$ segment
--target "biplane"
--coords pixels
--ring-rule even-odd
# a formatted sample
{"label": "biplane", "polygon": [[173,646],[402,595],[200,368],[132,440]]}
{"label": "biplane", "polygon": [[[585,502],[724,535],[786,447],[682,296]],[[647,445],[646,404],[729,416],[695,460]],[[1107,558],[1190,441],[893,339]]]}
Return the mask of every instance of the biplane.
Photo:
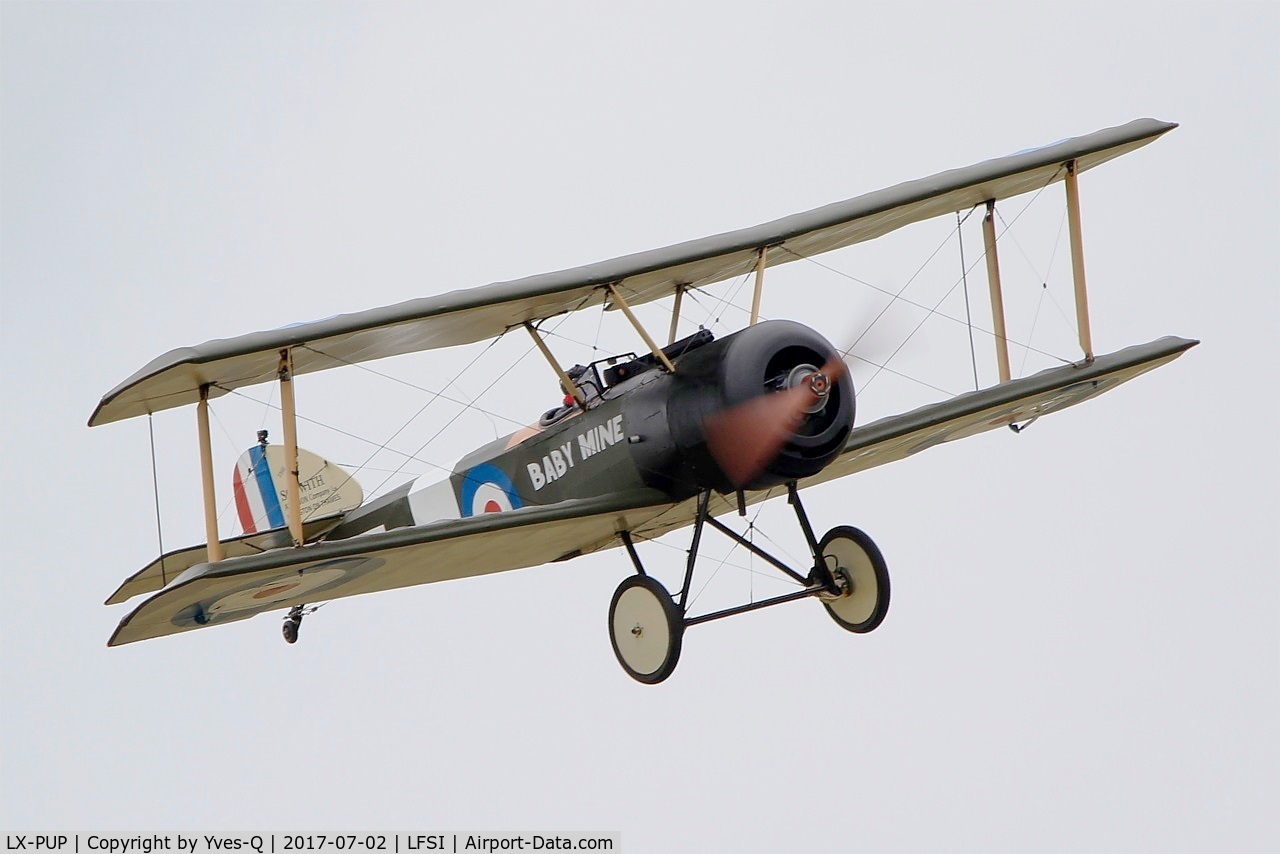
{"label": "biplane", "polygon": [[[621,581],[608,607],[608,634],[621,667],[640,683],[659,683],[673,673],[688,627],[791,601],[816,598],[841,629],[864,634],[881,625],[890,603],[890,581],[885,558],[870,537],[852,525],[815,533],[800,498],[807,487],[908,457],[936,445],[1001,427],[1017,431],[1036,418],[1079,404],[1176,358],[1198,342],[1174,336],[1096,356],[1090,334],[1077,183],[1080,174],[1160,138],[1177,125],[1145,119],[938,174],[752,227],[589,265],[177,349],[163,354],[105,395],[88,421],[92,427],[187,405],[195,406],[207,542],[163,555],[126,580],[106,603],[152,594],[123,618],[108,643],[113,646],[239,621],[268,611],[285,610],[283,635],[296,642],[303,616],[318,603],[361,594],[546,564],[614,548],[624,548],[635,571]],[[795,321],[757,318],[766,269],[879,237],[913,222],[985,207],[984,242],[999,379],[994,385],[855,427],[855,388],[840,351],[823,334]],[[463,456],[449,476],[426,484],[421,477],[367,501],[350,472],[298,447],[293,382],[298,375],[420,351],[492,340],[511,331],[533,337],[566,397],[530,425]],[[1011,377],[993,213],[997,202],[1064,182],[1081,359],[1023,377]],[[237,463],[231,482],[242,534],[220,537],[209,426],[209,402],[238,388],[278,381],[284,444],[269,444],[264,433]],[[710,529],[726,536],[792,581],[793,591],[708,613],[690,613],[690,592],[703,536]],[[640,350],[566,370],[551,352],[540,324],[592,306],[623,312],[642,343]],[[675,340],[683,295],[732,278],[755,279],[751,320],[744,328],[718,338],[706,330]],[[774,497],[787,499],[808,547],[808,562],[793,566],[726,524],[721,517]],[[682,586],[673,593],[646,571],[639,547],[665,533],[692,527]],[[634,305],[672,299],[669,339],[661,345],[635,316]]]}

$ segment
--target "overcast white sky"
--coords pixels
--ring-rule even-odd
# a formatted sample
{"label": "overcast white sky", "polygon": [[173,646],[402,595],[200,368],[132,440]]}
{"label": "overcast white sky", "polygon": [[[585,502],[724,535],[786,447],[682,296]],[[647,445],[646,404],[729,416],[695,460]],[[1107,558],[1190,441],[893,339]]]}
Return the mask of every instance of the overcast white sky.
{"label": "overcast white sky", "polygon": [[[1276,389],[1280,7],[1273,3],[863,6],[851,3],[650,3],[633,12],[601,4],[38,4],[0,3],[0,271],[3,587],[0,597],[0,829],[591,830],[621,831],[625,851],[1136,851],[1272,850],[1280,785],[1280,567]],[[1160,142],[1082,177],[1086,255],[1098,352],[1177,333],[1205,342],[1172,365],[1015,436],[1002,430],[809,492],[816,527],[855,523],[879,541],[893,572],[893,608],[876,634],[847,636],[810,601],[691,629],[677,673],[657,689],[635,685],[614,663],[604,626],[609,597],[629,565],[616,553],[525,571],[337,602],[308,620],[297,647],[282,644],[275,616],[108,651],[104,642],[127,609],[99,603],[157,550],[146,422],[84,427],[99,396],[158,354],[182,345],[604,259],[758,222],[1145,115],[1182,124]],[[1014,338],[1074,359],[1060,188],[1050,188],[1014,227],[1018,249],[1002,248]],[[971,385],[968,345],[952,324],[929,322],[892,363],[912,380],[881,374],[860,399],[864,420],[908,408]],[[319,421],[382,442],[424,403],[422,394],[354,370],[299,381],[300,409]],[[764,314],[804,320],[839,341],[879,310],[874,292],[809,264],[771,271]],[[165,548],[201,539],[193,413],[185,409],[155,417]],[[896,289],[955,228],[937,221],[829,259],[840,271]],[[554,380],[532,360],[481,404],[521,421],[555,401]],[[263,407],[230,397],[215,406],[220,479],[266,418]],[[614,319],[575,318],[554,345],[565,360],[638,345]],[[436,389],[480,352],[478,347],[375,366]],[[445,467],[507,424],[471,413],[422,454]],[[771,588],[739,567],[725,566],[705,592],[705,604],[729,604]],[[361,462],[368,446],[308,424],[302,444],[339,461]],[[944,294],[961,268],[953,238],[908,294]],[[502,343],[461,380],[473,393],[528,346]],[[883,359],[917,323],[893,312],[865,345]],[[402,440],[412,450],[454,413],[432,408]],[[677,580],[680,552],[654,545],[646,552],[658,576]],[[783,507],[760,519],[785,548],[800,551]],[[742,317],[704,297],[688,325],[721,315],[723,332]],[[963,237],[970,262],[981,252],[976,216]],[[987,346],[978,348],[985,383],[995,378]],[[979,269],[974,316],[987,312]]]}

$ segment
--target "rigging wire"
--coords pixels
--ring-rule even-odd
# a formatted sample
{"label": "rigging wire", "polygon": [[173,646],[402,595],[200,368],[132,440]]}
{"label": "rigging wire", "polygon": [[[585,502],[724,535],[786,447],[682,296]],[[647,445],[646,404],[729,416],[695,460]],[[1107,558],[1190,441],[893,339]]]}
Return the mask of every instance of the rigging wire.
{"label": "rigging wire", "polygon": [[[800,586],[794,579],[772,572],[767,572],[735,562],[729,561],[727,555],[723,562],[725,566],[743,571],[752,575],[775,580],[793,586]],[[687,556],[687,548],[665,542],[661,539],[656,537],[647,537],[633,534],[633,540],[636,544],[643,543],[650,543],[672,551],[676,551]]]}
{"label": "rigging wire", "polygon": [[[1008,235],[1029,267],[1036,276],[1041,285],[1041,289],[1031,327],[1027,337],[1029,341],[1034,340],[1039,317],[1046,296],[1054,307],[1067,330],[1073,333],[1075,328],[1073,323],[1067,316],[1048,285],[1065,228],[1066,220],[1066,210],[1062,213],[1045,273],[1041,276],[1032,260],[1017,240],[1010,223],[1005,222],[1002,213],[997,209],[996,214],[1000,219],[1004,230],[1003,234]],[[1023,376],[1029,355],[1029,350],[1024,349],[1018,375]]]}
{"label": "rigging wire", "polygon": [[583,341],[570,336],[550,329],[544,330],[540,328],[539,331],[549,338],[556,338],[583,348],[588,348],[594,351],[599,348],[594,345],[590,345]]}
{"label": "rigging wire", "polygon": [[1045,278],[1047,280],[1052,273],[1057,254],[1065,228],[1067,217],[1067,213],[1065,207],[1061,216],[1057,233],[1053,247],[1051,251]]}
{"label": "rigging wire", "polygon": [[[967,284],[967,273],[964,256],[963,237],[961,227],[964,221],[957,210],[956,215],[956,236],[959,249],[959,255],[964,286],[964,295],[967,327],[970,346],[975,390],[980,387],[976,359],[976,349],[974,341],[969,291]],[[972,213],[973,207],[968,213]]]}
{"label": "rigging wire", "polygon": [[160,557],[160,566],[162,585],[167,585],[168,581],[165,566],[165,552],[163,544],[163,537],[161,519],[161,508],[158,487],[158,477],[153,422],[153,414],[148,412],[148,428],[150,441],[151,463],[157,537]]}
{"label": "rigging wire", "polygon": [[259,429],[265,429],[267,424],[267,417],[270,410],[269,404],[274,398],[277,391],[276,384],[271,384],[269,388],[268,405],[263,408],[262,420],[259,426]]}
{"label": "rigging wire", "polygon": [[456,399],[444,393],[443,389],[456,384],[457,380],[495,345],[505,333],[504,331],[454,377],[439,390],[430,389],[407,380],[371,368],[365,363],[350,361],[305,344],[300,345],[300,349],[306,349],[344,365],[354,367],[374,375],[461,406],[472,408],[487,416],[503,420],[517,426],[524,426],[524,422],[499,413],[483,409],[472,403]]}
{"label": "rigging wire", "polygon": [[[433,395],[417,412],[388,438],[383,442],[379,443],[340,429],[295,412],[295,418],[316,424],[344,435],[376,446],[375,450],[367,457],[363,463],[352,471],[346,473],[347,477],[337,486],[338,490],[355,478],[355,473],[360,471],[380,453],[384,451],[390,451],[405,457],[406,461],[410,459],[431,466],[447,473],[451,473],[453,469],[423,459],[417,456],[425,446],[420,447],[414,454],[408,454],[389,448],[389,444],[415,419],[433,402],[442,396],[442,393],[421,389]],[[506,334],[504,333],[491,341],[482,352],[466,365],[462,369],[445,387],[446,388],[455,381],[481,358]],[[235,389],[228,389],[218,386],[226,391],[273,408],[279,409],[279,407],[256,399]],[[379,483],[370,495],[376,494],[388,480],[403,470],[405,463],[401,465]],[[303,345],[310,350],[340,363],[353,364],[358,367],[365,367],[356,363],[351,363],[339,358],[307,346]],[[415,388],[420,388],[413,384],[368,368],[364,368],[372,373]],[[464,408],[447,423],[452,424],[462,413]]]}
{"label": "rigging wire", "polygon": [[[900,288],[895,293],[854,276],[845,274],[850,279],[892,297],[867,325],[850,346],[841,353],[842,357],[847,356],[884,316],[896,301],[902,301],[921,308],[926,308],[902,296],[905,292],[929,264],[947,244],[951,238],[948,234],[938,244]],[[799,254],[783,244],[782,248],[796,257],[805,259],[833,272],[840,272],[809,257]],[[965,215],[966,220],[976,205]]]}
{"label": "rigging wire", "polygon": [[[702,594],[714,579],[720,570],[726,565],[728,560],[738,548],[743,547],[735,540],[728,551],[720,560],[710,575],[706,579],[698,590],[684,607],[686,613],[690,610]],[[748,523],[748,535],[754,528],[755,522],[763,510],[765,505],[761,503],[752,519]],[[755,554],[746,549],[749,560],[753,560]],[[751,595],[753,596],[753,586]]]}
{"label": "rigging wire", "polygon": [[[1041,310],[1043,306],[1045,295],[1049,293],[1047,283],[1042,283],[1041,293],[1036,308],[1028,337],[1030,339],[1034,339],[1035,332]],[[1029,354],[1029,350],[1024,350],[1022,360],[1019,366],[1018,377],[1023,376],[1026,364]]]}
{"label": "rigging wire", "polygon": [[[212,420],[216,423],[235,454],[239,455],[240,451],[238,446],[228,430],[219,417],[216,410],[210,405],[209,410]],[[234,495],[227,499],[218,511],[217,517],[220,526],[235,502]],[[265,520],[265,516],[254,519],[256,524]]]}
{"label": "rigging wire", "polygon": [[[442,396],[439,392],[430,397],[416,413],[407,420],[373,452],[365,459],[365,464],[369,463],[397,437],[433,403]],[[489,352],[506,334],[506,330],[501,334],[493,339],[480,353],[463,367],[443,388],[447,388],[458,380],[468,370]],[[388,475],[372,490],[371,494],[376,495],[390,479],[400,473],[404,466],[404,462],[394,471]],[[447,422],[445,426],[452,425],[466,410],[465,408],[457,413]],[[426,447],[425,443],[414,452],[414,457]],[[355,472],[348,474],[347,481],[352,480]],[[362,464],[356,471],[364,469]],[[338,488],[346,484],[345,480]],[[439,435],[439,430],[432,438]]]}
{"label": "rigging wire", "polygon": [[[963,281],[957,280],[947,292],[931,307],[917,302],[901,295],[916,275],[896,293],[823,263],[783,245],[782,249],[797,257],[805,260],[831,272],[887,295],[894,299],[924,310],[926,315],[901,344],[863,386],[864,390],[883,370],[888,370],[887,365],[903,348],[931,316],[937,316],[953,322],[965,325],[994,338],[994,333],[979,326],[974,325],[939,310],[940,306]],[[1062,171],[1061,166],[1037,191],[1035,195],[1005,227],[1010,229],[1035,202],[1043,191],[1056,180],[1058,174]],[[1020,342],[1012,342],[1026,349],[1068,365],[1073,363],[1069,360]],[[884,314],[888,307],[887,305],[871,322],[866,329],[842,355],[847,355]],[[949,234],[947,239],[930,255],[917,271],[916,276],[950,238]],[[971,271],[985,256],[985,250],[972,264],[968,265],[965,272]]]}
{"label": "rigging wire", "polygon": [[[357,467],[356,471],[364,470],[369,462],[381,451],[387,451],[405,458],[405,462],[389,473],[370,494],[375,494],[394,476],[403,471],[405,463],[412,460],[447,473],[452,473],[452,468],[430,461],[419,456],[422,450],[458,419],[468,409],[474,409],[482,414],[503,419],[520,426],[524,426],[522,422],[480,407],[474,402],[459,401],[439,391],[428,389],[403,379],[378,371],[360,363],[350,361],[307,345],[301,345],[307,349],[341,364],[348,365],[431,395],[430,399],[394,433],[385,441],[380,443],[300,414],[296,417],[346,436],[377,447],[362,464]],[[425,443],[411,454],[389,447],[390,443],[432,403],[439,397],[464,407]],[[443,388],[453,385],[506,335],[506,329],[458,372]],[[532,347],[514,361],[475,398],[480,398],[536,348]],[[578,306],[566,313],[561,323],[590,299],[589,294]],[[252,401],[263,403],[237,390],[223,389]],[[349,473],[348,481],[355,475]],[[375,469],[379,471],[389,471],[385,469]]]}
{"label": "rigging wire", "polygon": [[[482,390],[477,394],[476,399],[479,400],[487,393],[512,370],[523,361],[537,349],[537,345],[532,345],[524,354],[510,364]],[[460,418],[466,409],[459,411],[443,425],[415,451],[415,455],[420,452],[443,433],[443,432]],[[557,328],[570,318],[572,314],[584,306],[592,297],[594,293],[588,293],[578,305],[563,314],[556,326]],[[480,355],[463,369],[455,380],[472,365],[505,335],[508,330],[504,330]],[[397,471],[383,479],[383,480],[374,491],[375,495],[399,470],[398,468]],[[397,435],[405,428],[403,427],[395,433]],[[407,427],[408,423],[404,426]]]}
{"label": "rigging wire", "polygon": [[[299,413],[295,415],[300,420],[334,432],[363,443],[378,446],[378,442]],[[430,461],[409,453],[390,447],[382,447],[385,451],[445,472],[451,472],[450,468]],[[216,386],[225,392],[237,396],[254,403],[266,406],[278,411],[282,408],[278,405],[265,402],[235,389],[230,389],[220,386]],[[382,471],[391,471],[387,469],[371,469]]]}
{"label": "rigging wire", "polygon": [[[1052,274],[1053,267],[1065,228],[1066,220],[1066,211],[1064,210],[1060,220],[1056,238],[1045,274],[1041,281],[1049,300],[1057,311],[1067,330],[1074,334],[1075,330],[1074,322],[1069,317],[1053,294],[1052,289],[1048,289],[1048,281]],[[1030,259],[1027,259],[1028,265],[1031,266]],[[1010,227],[1006,225],[1006,230]],[[1033,339],[1032,335],[1028,338]]]}
{"label": "rigging wire", "polygon": [[686,612],[690,611],[707,586],[711,583],[726,563],[728,559],[738,547],[738,543],[734,543],[727,553],[718,561],[715,567],[703,583],[697,592],[693,594],[691,600],[683,607]]}
{"label": "rigging wire", "polygon": [[[468,409],[475,409],[491,419],[495,416],[519,425],[514,419],[484,410],[474,404],[456,400],[439,391],[430,390],[403,379],[389,375],[357,362],[353,362],[304,344],[301,347],[343,365],[352,366],[381,377],[432,395],[426,403],[384,442],[379,443],[305,416],[295,412],[295,417],[360,441],[376,446],[363,463],[346,473],[346,478],[337,486],[338,490],[355,478],[356,473],[364,470],[379,453],[386,451],[405,457],[405,461],[382,480],[370,494],[374,495],[391,478],[403,471],[405,463],[410,459],[451,474],[453,469],[418,457],[425,444],[411,455],[391,448],[388,445],[436,400],[442,398],[464,407],[447,424],[451,424]],[[504,330],[442,387],[447,388],[457,382],[463,374],[488,353],[505,334]],[[223,389],[277,410],[281,407],[260,401],[236,390]]]}
{"label": "rigging wire", "polygon": [[[894,358],[928,320],[930,316],[937,314],[944,317],[949,316],[936,311],[962,282],[957,281],[935,304],[929,312],[917,325],[902,343],[886,360],[886,364]],[[1061,166],[1049,180],[1040,188],[1032,199],[1023,207],[1006,228],[1006,234],[1012,227],[1031,206],[1048,185],[1052,182],[1058,173],[1062,171]],[[966,273],[978,264],[986,255],[985,250],[964,273]],[[1059,360],[1065,364],[1073,364],[1068,360],[1051,354],[1045,353],[1043,354]],[[879,370],[863,385],[864,390],[879,374]],[[1030,345],[1022,345],[1031,350]],[[992,335],[994,338],[994,333],[987,333]]]}
{"label": "rigging wire", "polygon": [[602,300],[600,308],[594,340],[591,348],[593,355],[600,350],[598,346],[606,310],[606,301]]}
{"label": "rigging wire", "polygon": [[[490,423],[493,430],[495,440],[500,438],[500,432],[497,423],[490,414],[474,404],[474,400],[469,400],[466,406],[483,415]],[[460,388],[456,390],[464,399],[468,399],[468,395]]]}
{"label": "rigging wire", "polygon": [[733,308],[749,313],[749,311],[736,305],[733,301],[741,290],[745,283],[754,273],[750,272],[744,274],[729,288],[724,289],[726,294],[707,293],[710,298],[716,303],[708,308],[697,296],[693,287],[685,289],[685,294],[691,297],[700,308],[706,309],[706,314],[699,326],[705,328],[709,320],[711,326],[722,325],[722,316],[716,314],[718,311],[722,313],[725,308]]}
{"label": "rigging wire", "polygon": [[[876,368],[876,373],[885,372],[889,374],[925,387],[950,397],[956,396],[957,392],[933,384],[929,382],[894,369],[885,364],[878,363],[852,353],[842,354],[845,358],[852,358]],[[864,391],[866,384],[862,384]]]}
{"label": "rigging wire", "polygon": [[[783,554],[781,555],[788,559],[793,565],[802,566],[811,561],[812,557],[808,558],[804,561],[798,561],[790,551],[782,544],[768,535],[768,533],[762,528],[756,527],[755,530],[767,541]],[[769,577],[777,577],[770,573],[762,573]],[[786,580],[792,583],[796,583],[791,579]],[[764,507],[764,501],[760,505]]]}

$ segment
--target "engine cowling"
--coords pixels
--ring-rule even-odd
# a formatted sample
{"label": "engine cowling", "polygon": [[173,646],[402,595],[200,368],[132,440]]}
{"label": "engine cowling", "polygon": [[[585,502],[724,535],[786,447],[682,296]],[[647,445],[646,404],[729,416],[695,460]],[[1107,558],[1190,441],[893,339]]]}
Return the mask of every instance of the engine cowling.
{"label": "engine cowling", "polygon": [[[680,498],[710,487],[727,494],[736,488],[708,450],[706,425],[709,419],[756,398],[804,383],[837,351],[821,334],[799,323],[785,320],[765,321],[691,351],[679,360],[676,373],[637,397],[636,404],[648,399],[646,440],[632,449],[645,481]],[[853,425],[856,392],[846,371],[833,382],[825,397],[812,404],[775,458],[760,473],[741,486],[745,489],[765,488],[818,473],[839,454]]]}

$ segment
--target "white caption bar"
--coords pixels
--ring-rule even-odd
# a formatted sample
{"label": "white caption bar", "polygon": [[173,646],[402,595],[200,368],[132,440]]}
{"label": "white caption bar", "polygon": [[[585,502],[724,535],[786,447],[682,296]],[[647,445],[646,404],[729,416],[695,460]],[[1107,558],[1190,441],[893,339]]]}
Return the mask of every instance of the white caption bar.
{"label": "white caption bar", "polygon": [[5,854],[156,854],[160,852],[179,852],[183,854],[332,854],[336,852],[355,852],[359,854],[412,854],[416,852],[458,852],[557,851],[621,852],[620,832],[522,832],[366,833],[220,833],[102,834],[86,833],[64,834],[31,833],[25,834],[5,833]]}

